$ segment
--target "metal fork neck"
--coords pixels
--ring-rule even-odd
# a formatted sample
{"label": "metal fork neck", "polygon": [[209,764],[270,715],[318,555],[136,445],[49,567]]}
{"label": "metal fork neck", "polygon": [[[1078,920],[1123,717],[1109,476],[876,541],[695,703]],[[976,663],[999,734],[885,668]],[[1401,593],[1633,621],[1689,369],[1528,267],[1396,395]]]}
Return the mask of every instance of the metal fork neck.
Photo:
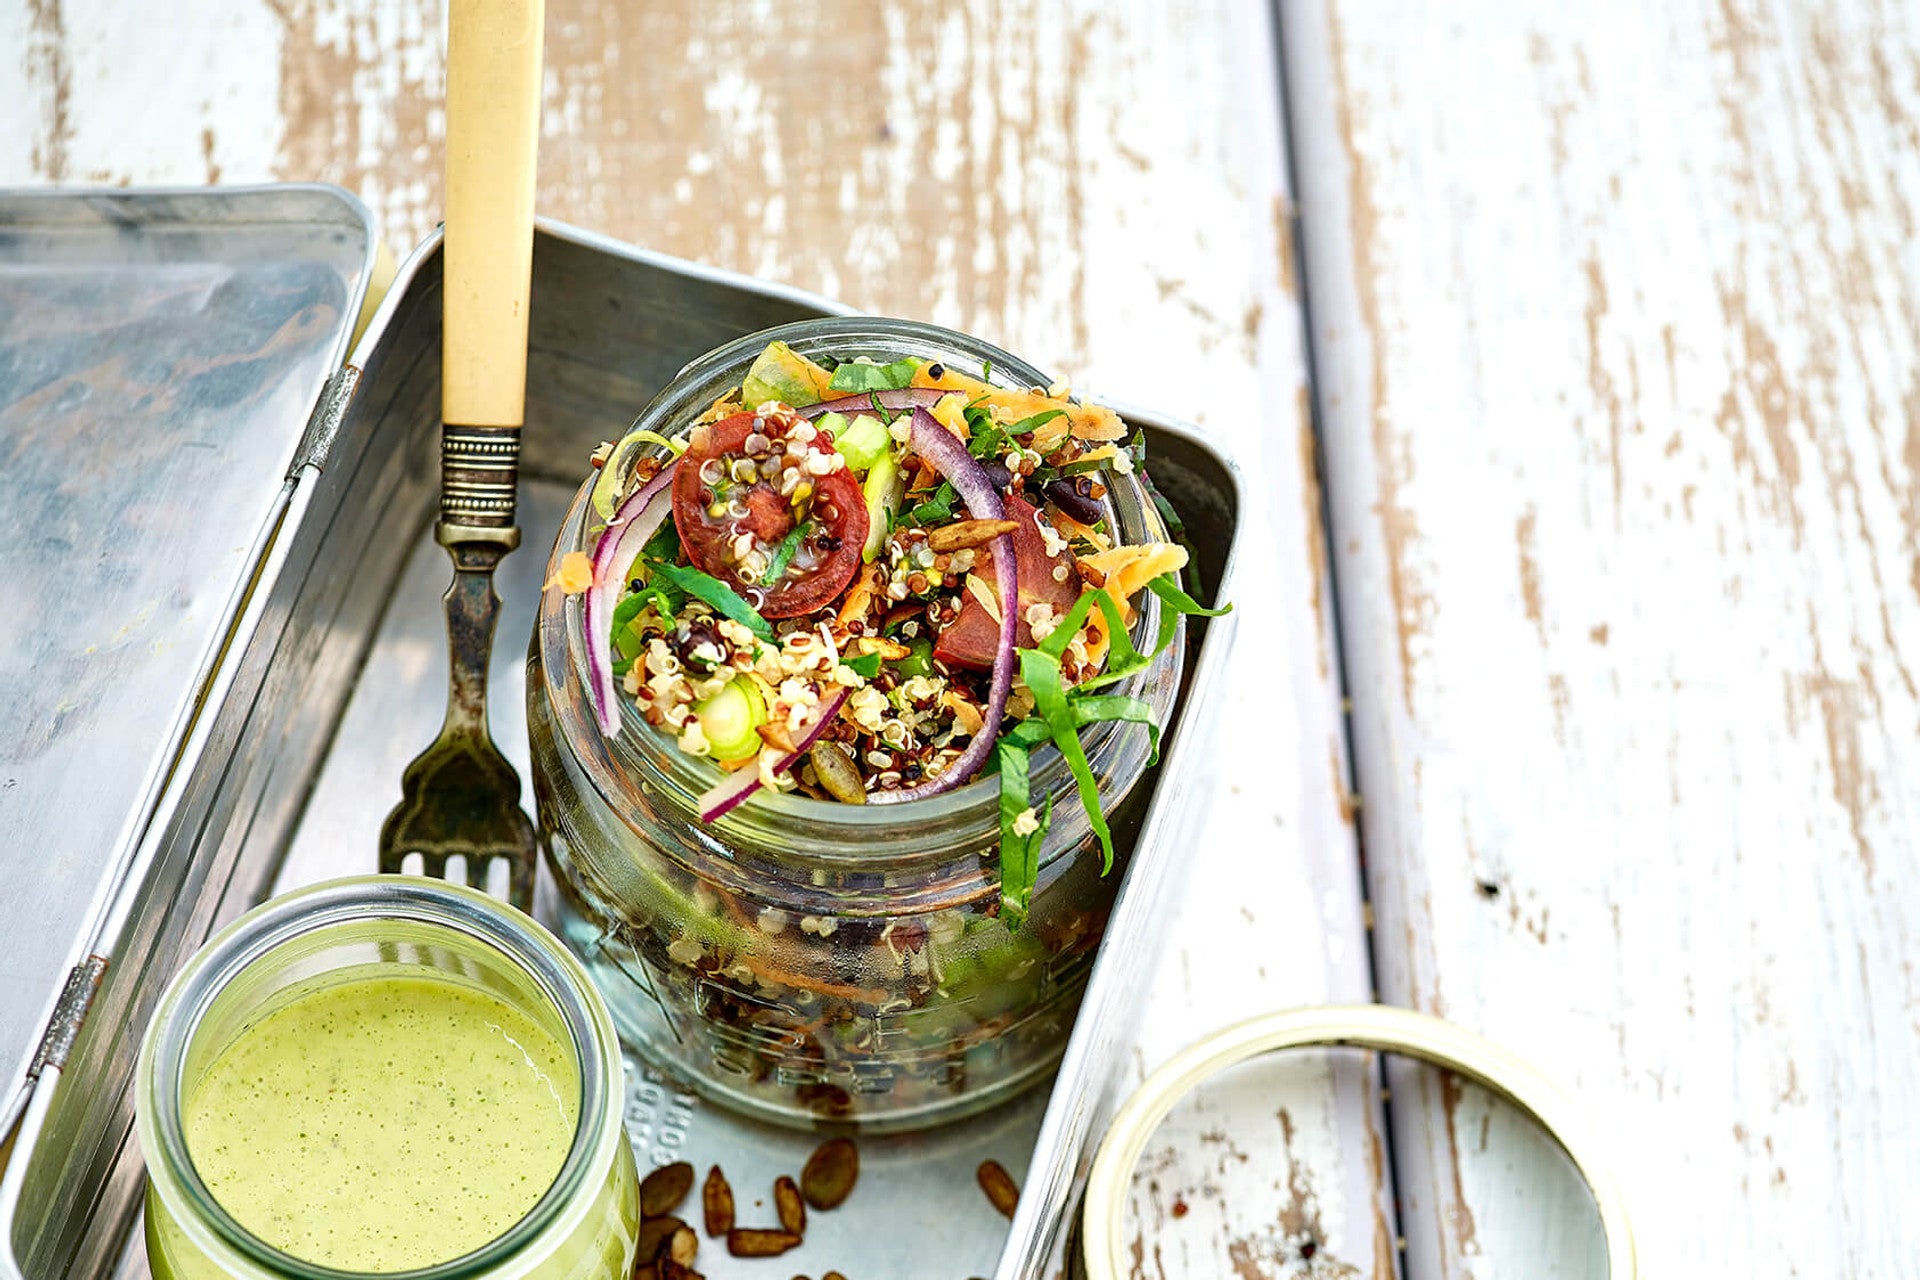
{"label": "metal fork neck", "polygon": [[492,580],[497,563],[520,540],[518,527],[489,531],[498,536],[479,541],[461,536],[466,531],[443,521],[436,529],[436,537],[447,549],[456,573],[444,598],[448,632],[449,658],[449,698],[445,729],[487,739],[487,672],[501,603]]}

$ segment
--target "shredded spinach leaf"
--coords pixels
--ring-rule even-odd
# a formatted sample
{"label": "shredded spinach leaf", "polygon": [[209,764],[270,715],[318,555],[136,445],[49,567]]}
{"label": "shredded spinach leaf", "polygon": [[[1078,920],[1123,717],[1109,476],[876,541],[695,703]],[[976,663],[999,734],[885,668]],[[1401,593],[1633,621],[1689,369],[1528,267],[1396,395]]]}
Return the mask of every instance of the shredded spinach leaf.
{"label": "shredded spinach leaf", "polygon": [[959,495],[951,482],[943,481],[931,497],[921,502],[907,512],[902,523],[911,526],[921,526],[944,522],[951,518],[953,505]]}
{"label": "shredded spinach leaf", "polygon": [[[1103,875],[1113,864],[1111,834],[1099,805],[1098,787],[1079,737],[1081,729],[1101,721],[1143,724],[1149,733],[1150,765],[1159,762],[1160,732],[1148,702],[1129,696],[1093,692],[1142,668],[1171,644],[1181,616],[1218,616],[1231,610],[1231,605],[1212,610],[1195,602],[1180,586],[1171,572],[1152,579],[1147,586],[1165,605],[1152,653],[1142,654],[1134,647],[1115,600],[1104,588],[1085,591],[1048,637],[1032,649],[1018,650],[1022,679],[1035,698],[1036,715],[1013,726],[998,741],[994,764],[1001,777],[1001,865],[1003,913],[1012,929],[1025,919],[1037,873],[1037,845],[1050,825],[1051,805],[1039,830],[1027,836],[1014,835],[1011,822],[1031,804],[1030,752],[1050,740],[1066,759],[1091,828],[1102,845]],[[1109,629],[1108,670],[1070,689],[1065,686],[1060,664],[1066,648],[1095,608],[1100,609]]]}
{"label": "shredded spinach leaf", "polygon": [[725,583],[699,570],[670,563],[650,565],[651,579],[661,578],[687,595],[700,599],[721,614],[748,628],[756,637],[769,642],[775,638],[772,626]]}
{"label": "shredded spinach leaf", "polygon": [[642,547],[640,557],[643,561],[674,562],[678,558],[681,547],[676,524],[672,519],[665,519]]}
{"label": "shredded spinach leaf", "polygon": [[1042,411],[1019,421],[1007,428],[1008,433],[1015,436],[1031,432],[1055,418],[1065,416],[1065,410],[1055,408]]}
{"label": "shredded spinach leaf", "polygon": [[805,520],[793,528],[778,546],[768,568],[765,580],[770,587],[778,584],[790,565],[800,545],[812,530],[814,522]]}
{"label": "shredded spinach leaf", "polygon": [[1037,714],[1047,722],[1054,743],[1068,763],[1091,827],[1101,846],[1103,874],[1111,870],[1114,857],[1110,830],[1100,808],[1098,782],[1093,774],[1079,735],[1079,727],[1069,704],[1058,657],[1038,649],[1020,650],[1022,676],[1035,699]]}
{"label": "shredded spinach leaf", "polygon": [[1037,875],[1040,846],[1050,825],[1052,810],[1050,797],[1043,816],[1038,814],[1039,828],[1026,836],[1014,833],[1014,823],[1030,806],[1029,749],[1008,734],[996,746],[996,760],[1001,778],[1000,807],[1002,898],[1002,916],[1009,930],[1018,930],[1026,920]]}
{"label": "shredded spinach leaf", "polygon": [[904,389],[910,384],[919,364],[909,356],[887,365],[875,365],[855,362],[843,363],[834,369],[829,385],[831,389],[847,394]]}

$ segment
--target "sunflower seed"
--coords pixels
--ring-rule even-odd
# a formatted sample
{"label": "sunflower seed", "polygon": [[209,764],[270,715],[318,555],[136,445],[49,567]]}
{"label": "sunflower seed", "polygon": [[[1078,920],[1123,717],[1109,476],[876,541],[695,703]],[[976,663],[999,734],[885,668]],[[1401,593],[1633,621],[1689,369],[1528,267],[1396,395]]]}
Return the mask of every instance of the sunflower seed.
{"label": "sunflower seed", "polygon": [[748,1228],[737,1228],[727,1233],[727,1246],[730,1254],[736,1257],[775,1257],[801,1244],[801,1236],[786,1231]]}
{"label": "sunflower seed", "polygon": [[709,1237],[720,1237],[732,1231],[735,1219],[735,1209],[733,1193],[718,1165],[711,1168],[702,1188],[702,1201],[705,1231]]}
{"label": "sunflower seed", "polygon": [[796,1235],[804,1234],[806,1226],[806,1208],[797,1185],[792,1178],[784,1175],[776,1179],[773,1187],[775,1204],[778,1217],[783,1229]]}
{"label": "sunflower seed", "polygon": [[1005,1168],[996,1161],[989,1159],[979,1164],[976,1176],[982,1190],[995,1209],[1008,1218],[1013,1216],[1018,1203],[1019,1189]]}

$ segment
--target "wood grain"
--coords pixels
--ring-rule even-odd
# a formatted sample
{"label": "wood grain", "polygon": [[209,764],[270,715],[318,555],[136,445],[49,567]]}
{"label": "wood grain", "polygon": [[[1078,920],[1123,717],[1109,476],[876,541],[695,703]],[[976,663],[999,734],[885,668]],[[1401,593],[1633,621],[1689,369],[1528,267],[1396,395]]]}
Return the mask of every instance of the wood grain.
{"label": "wood grain", "polygon": [[[1323,0],[1284,7],[1321,406],[1328,426],[1332,508],[1382,997],[1442,1014],[1521,1049],[1575,1089],[1609,1133],[1639,1217],[1646,1275],[1895,1275],[1912,1268],[1898,1224],[1920,1170],[1914,941],[1920,886],[1912,833],[1920,795],[1914,644],[1920,619],[1920,395],[1912,212],[1920,201],[1920,37],[1911,7],[1868,3],[1488,4],[1472,12]],[[1464,1097],[1429,1080],[1397,1088],[1392,1110],[1412,1276],[1541,1274],[1512,1264],[1513,1230],[1489,1227],[1526,1179],[1483,1152]]]}
{"label": "wood grain", "polygon": [[[1266,7],[1222,0],[1149,3],[885,0],[777,4],[767,0],[549,0],[539,211],[652,248],[821,290],[868,309],[927,318],[976,332],[1070,378],[1081,391],[1167,408],[1213,429],[1246,468],[1247,534],[1236,596],[1243,619],[1217,750],[1222,785],[1160,968],[1134,1059],[1140,1072],[1215,1025],[1269,1006],[1367,997],[1368,971],[1338,698],[1274,67]],[[359,191],[398,251],[414,243],[439,219],[443,10],[431,0],[207,0],[190,32],[134,0],[17,0],[0,4],[4,89],[27,108],[0,122],[0,180],[141,183],[323,179]],[[1309,1059],[1247,1074],[1199,1099],[1154,1145],[1136,1204],[1143,1275],[1392,1274],[1383,1149],[1364,1072]],[[1249,1158],[1219,1163],[1214,1132],[1231,1133]],[[1166,1212],[1176,1196],[1192,1208],[1175,1222]]]}

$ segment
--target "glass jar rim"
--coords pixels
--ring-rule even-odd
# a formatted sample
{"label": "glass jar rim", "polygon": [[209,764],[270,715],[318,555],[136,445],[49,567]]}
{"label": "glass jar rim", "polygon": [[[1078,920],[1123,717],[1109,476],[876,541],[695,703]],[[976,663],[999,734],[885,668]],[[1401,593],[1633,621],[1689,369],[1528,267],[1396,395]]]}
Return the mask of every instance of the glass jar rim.
{"label": "glass jar rim", "polygon": [[[909,802],[853,805],[763,789],[716,824],[754,839],[761,852],[798,860],[865,862],[879,855],[896,864],[906,855],[947,850],[959,825],[969,838],[983,838],[999,827],[999,789],[992,774],[983,774],[945,793]],[[672,804],[693,815],[695,798],[720,776],[712,762],[679,752],[672,737],[649,725],[622,700],[623,734],[609,742],[566,690],[587,688],[581,598],[549,589],[542,597],[534,642],[541,650],[544,690],[565,744],[602,800],[613,802],[622,783],[632,783],[635,769],[645,772]],[[996,386],[1045,388],[1046,376],[1027,362],[979,338],[920,321],[875,316],[844,316],[797,321],[744,335],[688,363],[635,419],[634,428],[647,427],[670,437],[676,420],[738,381],[737,372],[775,340],[795,344],[827,338],[847,341],[918,342],[982,361]],[[1035,802],[1067,791],[1073,780],[1065,757],[1049,742],[1033,753],[1030,793]],[[575,494],[545,578],[552,582],[564,551],[581,549],[567,535],[584,542],[592,477]],[[1115,475],[1114,503],[1152,534],[1160,519],[1136,478]],[[1101,754],[1129,726],[1124,722],[1099,722],[1082,730],[1083,745],[1098,775]],[[1137,646],[1156,637],[1163,605],[1156,595],[1144,594],[1131,632]],[[1138,697],[1148,693],[1161,664],[1155,661],[1116,684],[1111,692]],[[1059,808],[1054,821],[1070,831],[1086,822],[1077,803]],[[851,859],[828,857],[818,842],[823,839],[852,841]]]}
{"label": "glass jar rim", "polygon": [[[139,1129],[149,1163],[165,1165],[166,1180],[179,1186],[198,1218],[228,1247],[273,1273],[308,1280],[448,1280],[479,1274],[508,1262],[562,1218],[583,1187],[604,1176],[608,1131],[623,1141],[615,1092],[621,1079],[618,1043],[609,1015],[583,968],[530,917],[480,891],[437,879],[407,875],[363,875],[326,881],[273,898],[239,917],[201,948],[168,986],[143,1044],[139,1066]],[[367,1273],[324,1266],[276,1249],[242,1226],[206,1187],[187,1147],[182,1116],[185,1063],[196,1033],[220,994],[244,973],[286,945],[330,928],[364,922],[371,917],[424,925],[489,948],[531,980],[564,1025],[579,1075],[580,1102],[574,1134],[561,1168],[535,1205],[507,1230],[475,1249],[446,1261],[404,1271]]]}

